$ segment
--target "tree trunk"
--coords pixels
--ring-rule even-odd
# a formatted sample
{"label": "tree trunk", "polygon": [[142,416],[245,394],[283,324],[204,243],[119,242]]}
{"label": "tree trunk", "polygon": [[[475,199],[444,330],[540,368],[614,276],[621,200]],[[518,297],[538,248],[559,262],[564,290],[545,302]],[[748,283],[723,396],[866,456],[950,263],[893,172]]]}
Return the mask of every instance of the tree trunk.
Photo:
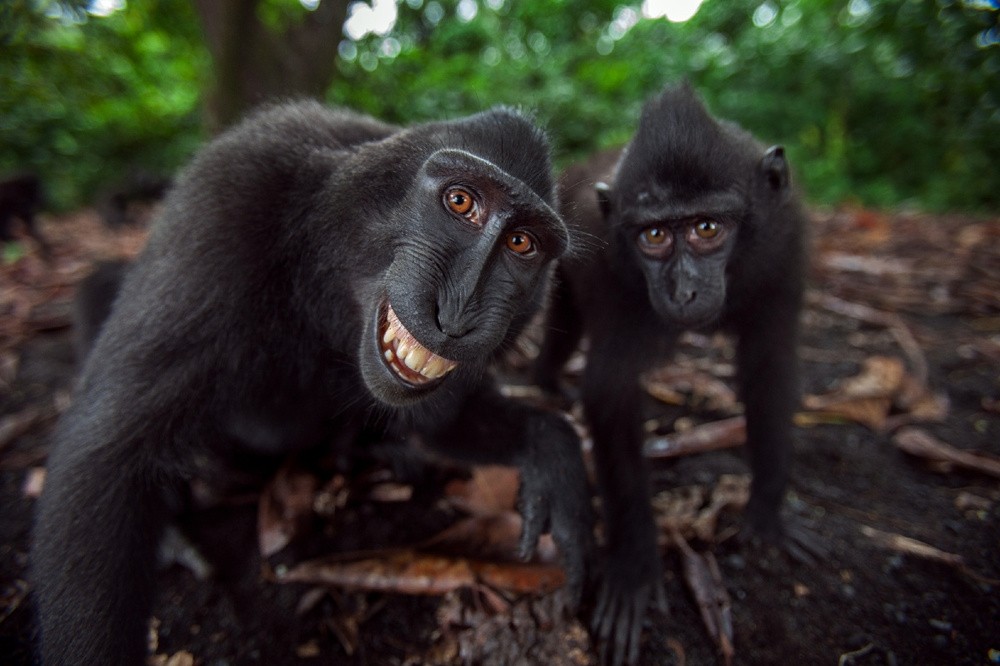
{"label": "tree trunk", "polygon": [[216,133],[240,118],[248,109],[270,99],[305,97],[322,97],[334,78],[336,57],[349,0],[322,0],[316,10],[308,13],[301,21],[288,27],[282,32],[274,32],[258,18],[256,11],[258,0],[193,0],[214,66],[214,78],[205,97],[206,125],[212,133]]}

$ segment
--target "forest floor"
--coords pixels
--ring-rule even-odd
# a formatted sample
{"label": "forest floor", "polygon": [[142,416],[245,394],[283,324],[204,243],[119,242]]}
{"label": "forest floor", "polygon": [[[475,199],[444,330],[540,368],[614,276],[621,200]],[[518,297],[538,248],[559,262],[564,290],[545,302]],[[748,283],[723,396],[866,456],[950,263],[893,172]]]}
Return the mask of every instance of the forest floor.
{"label": "forest floor", "polygon": [[[844,210],[814,213],[814,251],[801,352],[806,399],[796,421],[797,453],[787,512],[821,539],[829,553],[811,565],[733,538],[745,497],[746,467],[741,458],[739,408],[731,393],[732,345],[726,338],[689,335],[672,368],[650,374],[648,410],[656,512],[662,531],[669,614],[651,613],[643,638],[642,664],[1000,664],[1000,219]],[[179,523],[187,537],[167,547],[149,639],[158,665],[313,664],[594,664],[597,660],[583,624],[561,611],[560,572],[548,547],[532,564],[512,564],[509,554],[519,525],[510,505],[516,478],[507,470],[430,470],[364,458],[340,467],[287,461],[270,480],[240,495],[210,498]],[[0,282],[0,663],[29,664],[33,613],[27,561],[32,516],[42,482],[52,423],[69,400],[75,371],[69,313],[74,286],[96,259],[134,255],[144,240],[140,230],[111,233],[91,210],[42,222],[54,246],[53,262],[42,262],[28,240],[6,255]],[[533,399],[522,376],[532,346],[530,338],[502,371],[511,394]]]}

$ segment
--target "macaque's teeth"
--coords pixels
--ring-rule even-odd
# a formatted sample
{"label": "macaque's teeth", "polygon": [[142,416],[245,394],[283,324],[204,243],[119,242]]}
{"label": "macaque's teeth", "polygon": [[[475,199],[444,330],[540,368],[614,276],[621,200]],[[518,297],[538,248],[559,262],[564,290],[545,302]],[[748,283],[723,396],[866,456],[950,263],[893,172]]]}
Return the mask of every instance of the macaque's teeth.
{"label": "macaque's teeth", "polygon": [[452,371],[457,364],[435,354],[421,344],[406,328],[399,320],[394,310],[389,304],[386,312],[385,329],[382,335],[383,355],[387,363],[399,373],[402,366],[427,380],[436,380]]}
{"label": "macaque's teeth", "polygon": [[395,353],[398,359],[404,360],[407,356],[411,348],[410,341],[404,338],[402,339],[397,339],[395,347]]}
{"label": "macaque's teeth", "polygon": [[386,316],[386,329],[383,335],[383,343],[387,345],[393,340],[404,336],[408,333],[396,314],[390,305],[388,304]]}
{"label": "macaque's teeth", "polygon": [[421,375],[422,374],[430,379],[436,379],[441,376],[437,371],[434,365],[429,364],[421,371]]}
{"label": "macaque's teeth", "polygon": [[455,364],[435,355],[428,362],[425,366],[422,372],[423,375],[433,379],[436,379],[443,376],[452,370],[455,366]]}
{"label": "macaque's teeth", "polygon": [[419,372],[424,376],[430,379],[436,379],[441,375],[438,371],[436,360],[437,357],[432,357]]}
{"label": "macaque's teeth", "polygon": [[421,371],[428,358],[429,352],[421,346],[418,345],[411,349],[403,360],[406,366],[417,372]]}

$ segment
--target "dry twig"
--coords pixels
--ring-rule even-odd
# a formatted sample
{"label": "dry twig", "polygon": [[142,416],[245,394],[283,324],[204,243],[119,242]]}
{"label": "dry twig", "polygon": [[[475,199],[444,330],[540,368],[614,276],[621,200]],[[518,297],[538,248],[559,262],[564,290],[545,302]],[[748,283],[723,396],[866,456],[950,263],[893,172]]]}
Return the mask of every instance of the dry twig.
{"label": "dry twig", "polygon": [[698,605],[704,626],[717,645],[727,666],[731,663],[734,655],[731,601],[723,583],[717,563],[711,552],[699,553],[695,552],[679,532],[673,531],[670,535],[671,541],[678,549],[682,557],[684,578]]}
{"label": "dry twig", "polygon": [[984,452],[959,450],[934,437],[925,431],[918,428],[911,427],[900,430],[893,438],[893,443],[902,450],[910,454],[935,462],[943,462],[963,468],[1000,478],[1000,459]]}
{"label": "dry twig", "polygon": [[686,431],[665,436],[646,439],[643,453],[649,458],[669,458],[739,446],[746,442],[746,429],[745,416],[736,416],[727,419],[698,425]]}

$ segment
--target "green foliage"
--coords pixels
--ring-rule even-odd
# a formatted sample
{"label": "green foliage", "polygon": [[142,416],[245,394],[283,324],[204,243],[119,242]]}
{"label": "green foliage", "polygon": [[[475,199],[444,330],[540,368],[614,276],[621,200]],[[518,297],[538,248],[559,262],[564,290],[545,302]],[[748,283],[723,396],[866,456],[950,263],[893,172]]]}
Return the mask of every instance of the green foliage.
{"label": "green foliage", "polygon": [[[715,113],[740,123],[766,141],[785,143],[806,193],[812,200],[833,203],[847,199],[885,207],[911,201],[925,208],[1000,208],[996,158],[1000,152],[1000,49],[996,44],[1000,15],[994,3],[921,0],[742,0],[705,2],[692,20],[684,23],[642,18],[638,7],[599,0],[478,3],[478,14],[468,23],[456,18],[458,2],[402,2],[399,19],[391,35],[367,37],[343,49],[342,78],[331,90],[330,99],[400,122],[461,115],[499,102],[534,109],[556,139],[562,163],[602,147],[621,143],[632,134],[642,101],[668,83],[688,78],[704,96]],[[430,17],[444,13],[437,25]]]}
{"label": "green foliage", "polygon": [[308,11],[301,3],[290,0],[259,0],[256,10],[257,15],[260,20],[278,35],[301,21]]}
{"label": "green foliage", "polygon": [[149,0],[100,19],[81,10],[89,4],[21,1],[9,7],[0,70],[0,173],[29,170],[39,173],[45,182],[48,206],[58,210],[94,200],[104,190],[138,170],[169,174],[187,158],[200,140],[199,88],[207,62],[191,7],[186,0]]}
{"label": "green foliage", "polygon": [[[997,157],[1000,151],[1000,15],[995,2],[972,0],[706,0],[694,17],[683,24],[643,17],[637,0],[420,0],[400,0],[398,19],[390,34],[341,43],[340,73],[327,98],[399,123],[464,115],[498,103],[533,110],[556,142],[561,165],[600,148],[620,144],[632,134],[642,102],[667,83],[689,78],[717,114],[740,123],[766,141],[786,144],[800,183],[812,201],[835,203],[849,199],[877,207],[913,203],[925,208],[1000,209]],[[55,204],[67,206],[91,200],[103,186],[136,169],[170,170],[181,164],[201,139],[200,93],[211,66],[190,0],[134,0],[104,19],[86,15],[87,0],[0,2],[0,172],[31,168],[43,174]],[[257,14],[272,28],[300,20],[306,10],[295,0],[261,0]]]}

